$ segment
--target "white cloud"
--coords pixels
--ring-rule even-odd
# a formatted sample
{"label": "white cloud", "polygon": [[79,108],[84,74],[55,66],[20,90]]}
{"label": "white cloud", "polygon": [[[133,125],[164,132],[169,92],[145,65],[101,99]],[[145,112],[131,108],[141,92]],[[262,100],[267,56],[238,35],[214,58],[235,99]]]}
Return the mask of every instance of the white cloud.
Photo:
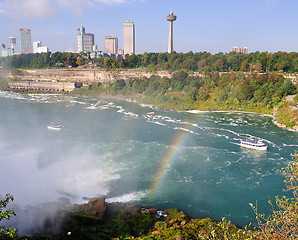
{"label": "white cloud", "polygon": [[12,11],[16,14],[23,17],[36,18],[51,18],[57,15],[58,13],[58,6],[56,1],[54,0],[5,0],[4,2],[4,6],[11,11]]}
{"label": "white cloud", "polygon": [[4,7],[3,3],[0,2],[0,17],[3,16],[5,16],[9,14],[5,9],[4,11]]}
{"label": "white cloud", "polygon": [[57,0],[59,3],[61,8],[65,9],[63,10],[68,10],[75,16],[79,17],[83,15],[85,11],[86,8],[93,7],[93,8],[98,7],[104,5],[117,5],[126,4],[138,1],[141,2],[145,1],[143,0]]}
{"label": "white cloud", "polygon": [[85,13],[85,9],[92,7],[92,8],[104,5],[116,5],[127,4],[135,2],[142,2],[145,0],[4,0],[3,3],[0,3],[0,16],[10,11],[14,16],[18,17],[35,18],[42,19],[49,18],[53,18],[57,16],[62,10],[71,12],[74,16],[81,17]]}
{"label": "white cloud", "polygon": [[0,16],[3,15],[9,14],[6,12],[8,11],[6,11],[2,9],[0,9]]}

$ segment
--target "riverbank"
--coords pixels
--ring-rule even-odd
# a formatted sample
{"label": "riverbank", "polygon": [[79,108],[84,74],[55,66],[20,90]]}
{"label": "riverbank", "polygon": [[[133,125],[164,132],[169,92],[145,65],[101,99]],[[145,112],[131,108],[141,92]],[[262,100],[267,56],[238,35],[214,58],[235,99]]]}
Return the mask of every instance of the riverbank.
{"label": "riverbank", "polygon": [[[267,114],[273,116],[275,124],[282,128],[293,131],[298,131],[298,120],[297,97],[296,98],[297,88],[289,79],[284,79],[282,75],[273,74],[235,73],[213,73],[206,76],[202,76],[184,72],[185,71],[174,72],[170,74],[167,72],[151,72],[127,70],[120,71],[90,70],[60,70],[50,69],[48,70],[42,70],[12,71],[10,76],[23,80],[47,81],[51,78],[57,85],[61,81],[77,81],[82,84],[82,88],[74,88],[70,94],[90,96],[130,101],[157,106],[158,108],[176,111],[228,111],[251,112],[261,114]],[[9,83],[2,80],[1,88]],[[20,89],[21,93],[26,93],[26,90]],[[28,91],[33,92],[29,88]],[[49,88],[44,89],[49,91]]]}
{"label": "riverbank", "polygon": [[[266,116],[268,116],[272,118],[272,122],[277,126],[286,130],[291,131],[298,132],[298,125],[296,125],[292,127],[288,127],[284,124],[283,123],[279,123],[276,117],[276,116],[279,112],[277,107],[273,110],[272,114],[256,112],[248,111],[232,110],[234,109],[226,110],[215,110],[211,108],[207,110],[183,110],[185,112],[196,114],[208,112],[223,112],[228,113],[232,112],[241,113],[248,113],[261,115]],[[118,93],[119,94],[113,94],[101,93],[99,94],[91,94],[91,96],[96,96],[100,98],[106,99],[117,100],[121,100],[130,102],[134,102],[140,104],[147,104],[153,106],[154,106],[158,109],[177,111],[181,111],[181,110],[177,110],[169,108],[169,109],[159,106],[159,105],[147,100],[144,101],[144,97],[140,94],[136,96],[134,96],[128,97]],[[294,101],[295,96],[293,96],[290,100]],[[80,95],[76,92],[77,93],[70,93],[76,95]],[[293,108],[295,109],[293,110],[297,112],[297,108]]]}

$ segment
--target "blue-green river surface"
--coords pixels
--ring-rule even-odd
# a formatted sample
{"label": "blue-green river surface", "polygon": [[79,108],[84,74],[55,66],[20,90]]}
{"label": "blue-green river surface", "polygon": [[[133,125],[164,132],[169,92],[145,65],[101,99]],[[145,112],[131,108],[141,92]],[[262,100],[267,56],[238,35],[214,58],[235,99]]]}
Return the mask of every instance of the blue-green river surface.
{"label": "blue-green river surface", "polygon": [[[14,203],[24,206],[54,201],[62,197],[68,197],[72,203],[82,203],[84,197],[105,196],[107,202],[126,202],[140,206],[160,209],[177,208],[192,217],[210,217],[216,221],[224,217],[240,227],[255,221],[255,216],[249,204],[257,202],[259,212],[270,213],[269,199],[274,200],[277,195],[284,195],[284,178],[278,169],[286,166],[291,162],[295,152],[298,148],[298,133],[281,129],[272,123],[272,117],[249,113],[227,112],[203,112],[199,113],[164,111],[150,106],[122,101],[104,100],[87,97],[74,97],[63,95],[23,95],[0,91],[0,196],[10,192],[15,198]],[[243,134],[261,138],[268,147],[267,151],[245,149],[238,144]],[[51,130],[46,127],[50,122],[60,122],[64,127],[59,131]]]}

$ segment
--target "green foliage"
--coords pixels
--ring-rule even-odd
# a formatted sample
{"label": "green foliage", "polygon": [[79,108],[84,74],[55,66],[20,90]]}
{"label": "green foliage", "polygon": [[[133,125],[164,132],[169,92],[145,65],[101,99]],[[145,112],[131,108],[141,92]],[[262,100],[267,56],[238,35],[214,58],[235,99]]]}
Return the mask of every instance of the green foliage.
{"label": "green foliage", "polygon": [[[0,221],[4,219],[5,219],[9,220],[12,215],[15,215],[14,211],[12,210],[3,211],[7,206],[9,202],[14,200],[13,196],[9,194],[6,194],[5,199],[4,197],[1,201],[0,199]],[[14,228],[6,228],[2,226],[0,226],[0,239],[15,239],[17,236],[17,230]]]}
{"label": "green foliage", "polygon": [[287,96],[288,95],[294,94],[296,91],[297,90],[295,85],[294,85],[290,79],[285,79],[284,83],[282,84],[281,89],[283,96]]}
{"label": "green foliage", "polygon": [[[195,53],[191,52],[185,53],[149,53],[145,52],[144,54],[135,55],[135,54],[127,55],[121,60],[107,57],[92,60],[101,64],[101,66],[107,69],[122,68],[139,68],[146,69],[150,71],[161,70],[165,70],[178,71],[183,69],[187,71],[196,71],[203,72],[207,74],[217,71],[224,72],[240,71],[251,72],[260,72],[264,73],[277,71],[282,72],[289,72],[293,73],[298,72],[298,53],[294,52],[289,53],[285,52],[267,53],[269,52],[257,52],[246,54],[232,52],[223,54],[223,53],[212,54],[205,52],[201,52]],[[90,61],[90,53],[82,53],[56,52],[55,53],[27,54],[15,55],[7,57],[0,57],[0,66],[11,69],[18,68],[36,68],[78,66],[82,65]]]}
{"label": "green foliage", "polygon": [[113,214],[107,218],[109,219],[100,220],[96,217],[83,214],[70,214],[63,224],[61,231],[62,233],[66,233],[70,231],[72,239],[111,239],[116,238],[125,239],[129,239],[145,234],[153,227],[156,220],[155,217],[149,214],[142,214],[138,212],[130,211],[122,208],[122,209],[119,213],[118,209],[112,210],[113,206],[109,204],[109,208],[108,212],[113,211],[107,215]]}
{"label": "green foliage", "polygon": [[298,119],[298,112],[296,107],[297,105],[297,94],[296,96],[291,103],[291,101],[289,102],[284,99],[277,105],[277,110],[275,116],[278,120],[278,122],[285,125],[286,127],[291,128],[292,128],[297,125]]}
{"label": "green foliage", "polygon": [[253,112],[272,114],[274,107],[279,106],[279,111],[276,116],[281,121],[286,125],[292,127],[296,125],[297,117],[295,112],[291,112],[295,105],[286,104],[284,107],[280,107],[287,95],[297,93],[297,88],[290,80],[284,79],[282,75],[272,73],[262,74],[250,73],[252,74],[236,73],[227,73],[220,75],[217,73],[211,73],[204,77],[193,74],[189,74],[183,70],[173,73],[173,78],[161,77],[157,75],[152,75],[149,79],[145,77],[123,80],[118,80],[112,83],[106,83],[99,85],[91,85],[86,89],[76,89],[73,93],[78,93],[92,95],[108,94],[109,95],[121,95],[125,98],[132,98],[136,99],[140,102],[153,104],[165,109],[182,110],[196,109],[201,110],[239,110]]}
{"label": "green foliage", "polygon": [[6,78],[0,78],[0,90],[7,90],[9,88],[8,83],[9,80],[10,82],[10,79]]}
{"label": "green foliage", "polygon": [[142,236],[136,239],[156,239],[160,240],[165,239],[226,239],[224,240],[233,239],[253,239],[252,235],[252,231],[248,231],[247,228],[243,229],[239,229],[224,218],[223,218],[221,222],[215,222],[208,218],[204,219],[191,219],[187,217],[184,213],[179,211],[175,209],[171,209],[166,211],[169,215],[165,221],[160,222],[156,222],[153,230],[146,236]]}
{"label": "green foliage", "polygon": [[297,153],[296,153],[292,163],[286,167],[281,169],[281,171],[285,177],[284,181],[287,187],[285,191],[290,191],[293,195],[292,199],[284,196],[280,197],[276,197],[276,202],[275,200],[276,208],[274,205],[270,200],[269,203],[272,208],[272,214],[267,217],[263,214],[258,213],[257,206],[250,204],[255,212],[258,223],[258,227],[260,230],[258,233],[258,237],[264,239],[298,239],[298,180],[298,162]]}

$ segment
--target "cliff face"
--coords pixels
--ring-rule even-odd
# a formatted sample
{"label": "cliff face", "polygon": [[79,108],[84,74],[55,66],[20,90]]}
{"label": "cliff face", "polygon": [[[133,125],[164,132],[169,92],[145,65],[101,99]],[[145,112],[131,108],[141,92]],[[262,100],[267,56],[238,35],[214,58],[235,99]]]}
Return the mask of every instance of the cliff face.
{"label": "cliff face", "polygon": [[171,74],[165,71],[160,71],[156,73],[152,73],[143,71],[130,70],[112,71],[108,71],[100,69],[93,70],[71,69],[48,69],[44,70],[22,70],[18,73],[10,72],[7,77],[14,78],[24,81],[46,81],[50,82],[54,81],[65,82],[81,82],[89,84],[100,82],[111,82],[122,79],[125,80],[130,78],[145,77],[149,78],[152,75],[158,75],[161,77],[171,77]]}

